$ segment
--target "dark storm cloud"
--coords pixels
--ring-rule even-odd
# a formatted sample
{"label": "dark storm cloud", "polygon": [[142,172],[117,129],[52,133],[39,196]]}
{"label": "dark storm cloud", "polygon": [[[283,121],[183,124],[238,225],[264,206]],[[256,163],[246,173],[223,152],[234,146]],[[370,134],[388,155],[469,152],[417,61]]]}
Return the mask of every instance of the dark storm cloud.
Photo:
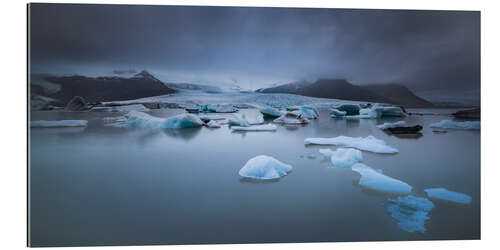
{"label": "dark storm cloud", "polygon": [[360,84],[388,82],[400,82],[417,89],[455,87],[479,87],[480,65],[480,12],[441,11],[398,11],[327,9],[251,8],[97,5],[34,4],[31,8],[31,56],[33,68],[42,68],[48,71],[69,68],[76,72],[80,68],[98,68],[107,67],[107,72],[117,68],[153,69],[166,75],[177,73],[189,77],[198,76],[200,81],[214,82],[233,82],[254,87],[260,87],[280,81],[333,77],[344,78]]}

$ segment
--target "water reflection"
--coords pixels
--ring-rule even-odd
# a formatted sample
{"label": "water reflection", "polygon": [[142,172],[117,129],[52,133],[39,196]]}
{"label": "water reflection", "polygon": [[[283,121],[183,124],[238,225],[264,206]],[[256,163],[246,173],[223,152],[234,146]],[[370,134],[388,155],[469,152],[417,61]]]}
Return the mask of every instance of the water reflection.
{"label": "water reflection", "polygon": [[282,176],[284,177],[273,179],[256,179],[245,177],[240,178],[239,181],[241,183],[259,184],[267,184],[276,183],[280,181],[281,179],[286,177],[287,176]]}
{"label": "water reflection", "polygon": [[203,128],[184,128],[182,129],[162,129],[162,132],[166,135],[173,138],[177,139],[181,139],[185,141],[189,141],[195,138],[199,133],[202,129]]}

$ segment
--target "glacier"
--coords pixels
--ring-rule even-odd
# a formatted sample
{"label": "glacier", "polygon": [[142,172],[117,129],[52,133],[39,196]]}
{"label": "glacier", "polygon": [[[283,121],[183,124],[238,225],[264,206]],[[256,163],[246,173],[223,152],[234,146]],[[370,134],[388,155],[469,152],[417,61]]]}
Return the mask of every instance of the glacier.
{"label": "glacier", "polygon": [[155,117],[145,113],[138,111],[132,111],[123,116],[126,118],[122,120],[108,125],[118,127],[136,127],[159,128],[191,128],[203,126],[204,124],[203,122],[198,116],[190,114],[182,114],[167,118]]}
{"label": "glacier", "polygon": [[357,163],[352,166],[352,170],[359,173],[361,177],[359,181],[359,185],[365,188],[381,192],[397,194],[407,194],[412,191],[412,187],[404,182],[385,175],[361,163]]}
{"label": "glacier", "polygon": [[265,155],[259,155],[247,161],[245,165],[239,170],[239,175],[243,177],[249,178],[266,180],[271,179],[276,179],[286,175],[292,170],[292,166],[281,162],[275,158]]}
{"label": "glacier", "polygon": [[334,167],[345,168],[349,168],[356,163],[362,161],[363,157],[361,151],[357,150],[358,149],[346,148],[340,148],[334,151],[333,151],[329,149],[320,149],[319,152],[327,158],[328,158]]}
{"label": "glacier", "polygon": [[434,208],[434,204],[429,200],[425,198],[421,197],[417,197],[412,195],[409,195],[405,197],[398,197],[394,199],[389,199],[390,204],[387,206],[387,210],[391,217],[396,220],[398,227],[405,231],[410,232],[425,232],[425,222],[430,219],[428,213]]}
{"label": "glacier", "polygon": [[35,128],[47,128],[66,127],[83,127],[87,126],[88,122],[87,120],[38,120],[36,121],[31,121],[30,123],[30,127]]}
{"label": "glacier", "polygon": [[427,193],[428,197],[432,199],[436,199],[450,202],[464,204],[468,204],[471,202],[472,198],[468,195],[461,193],[450,191],[444,188],[431,188],[423,190]]}
{"label": "glacier", "polygon": [[356,148],[360,150],[372,152],[377,153],[390,154],[397,153],[398,150],[386,144],[385,141],[376,138],[372,136],[368,136],[364,138],[360,137],[337,136],[339,137],[327,138],[308,138],[303,142],[307,145],[313,144],[320,145],[331,145],[347,147],[352,148]]}
{"label": "glacier", "polygon": [[405,121],[397,121],[399,122],[389,123],[387,122],[380,125],[377,125],[377,128],[384,130],[390,128],[398,127],[407,125]]}
{"label": "glacier", "polygon": [[111,112],[130,111],[134,111],[132,110],[139,111],[151,111],[142,104],[130,104],[132,105],[114,106],[92,107],[89,111],[94,112]]}
{"label": "glacier", "polygon": [[270,124],[267,124],[263,125],[254,125],[245,127],[239,126],[231,126],[231,130],[234,131],[273,131],[277,130],[277,129],[276,125]]}
{"label": "glacier", "polygon": [[459,122],[448,120],[443,120],[437,123],[433,123],[429,126],[433,128],[452,129],[456,129],[475,130],[480,130],[480,122],[478,121],[469,121]]}

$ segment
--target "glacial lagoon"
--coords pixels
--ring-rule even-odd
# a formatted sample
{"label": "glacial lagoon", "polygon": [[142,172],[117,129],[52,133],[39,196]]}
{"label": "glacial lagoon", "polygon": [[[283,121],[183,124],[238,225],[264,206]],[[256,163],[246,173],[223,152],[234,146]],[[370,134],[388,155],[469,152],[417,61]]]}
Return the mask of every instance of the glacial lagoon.
{"label": "glacial lagoon", "polygon": [[[409,116],[403,119],[410,126],[419,124],[423,126],[422,137],[398,137],[387,134],[375,126],[388,122],[396,122],[402,118],[364,119],[331,118],[327,110],[320,110],[320,118],[307,125],[293,126],[277,125],[277,131],[231,131],[226,124],[219,128],[154,129],[144,128],[119,128],[106,126],[103,118],[124,115],[120,112],[88,112],[32,111],[30,120],[88,120],[87,127],[51,128],[30,128],[30,226],[29,230],[32,246],[43,246],[234,243],[353,241],[460,239],[480,239],[480,131],[430,128],[430,124],[452,118],[450,109],[408,110],[426,114]],[[335,137],[340,135],[355,137],[375,136],[398,150],[397,154],[378,154],[363,151],[363,164],[412,186],[412,196],[428,198],[424,189],[441,187],[469,195],[472,199],[470,204],[458,204],[430,199],[435,206],[428,212],[424,232],[408,232],[402,228],[389,212],[398,196],[370,191],[359,185],[360,174],[350,169],[334,167],[318,150],[323,149],[336,150],[337,146],[305,145],[304,139],[314,137]],[[238,173],[248,160],[258,155],[268,155],[294,167],[288,175],[274,180],[255,180],[241,177]],[[156,117],[169,117],[185,112],[180,109],[162,109],[147,112]]]}

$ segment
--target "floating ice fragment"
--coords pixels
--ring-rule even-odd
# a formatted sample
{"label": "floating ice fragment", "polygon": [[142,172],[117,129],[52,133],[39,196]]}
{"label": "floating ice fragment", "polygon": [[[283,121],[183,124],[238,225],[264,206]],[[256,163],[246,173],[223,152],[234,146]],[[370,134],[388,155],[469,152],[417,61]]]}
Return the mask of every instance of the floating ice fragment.
{"label": "floating ice fragment", "polygon": [[405,117],[406,115],[403,110],[399,107],[395,106],[384,106],[386,107],[382,107],[381,116],[382,117]]}
{"label": "floating ice fragment", "polygon": [[201,105],[200,110],[201,112],[216,113],[233,113],[238,111],[238,108],[231,104],[206,104],[202,106]]}
{"label": "floating ice fragment", "polygon": [[279,124],[297,125],[301,124],[305,124],[309,123],[309,120],[306,118],[302,117],[302,115],[296,112],[286,112],[286,113],[278,118],[277,118],[272,122]]}
{"label": "floating ice fragment", "polygon": [[314,107],[310,106],[300,106],[299,109],[299,111],[302,116],[303,117],[309,119],[316,119],[319,117],[319,113]]}
{"label": "floating ice fragment", "polygon": [[405,231],[410,232],[426,232],[425,225],[426,220],[430,219],[427,214],[434,208],[434,204],[429,200],[425,198],[421,197],[416,197],[411,195],[404,197],[398,197],[394,199],[389,199],[390,203],[387,208],[387,210],[392,218],[394,218],[397,222],[398,227]]}
{"label": "floating ice fragment", "polygon": [[437,123],[433,123],[429,126],[433,128],[453,129],[457,129],[474,130],[480,130],[480,122],[478,121],[471,121],[457,122],[449,120],[443,120]]}
{"label": "floating ice fragment", "polygon": [[384,130],[390,128],[398,127],[407,125],[405,121],[397,121],[399,122],[389,123],[388,122],[381,124],[383,125],[377,125],[378,128]]}
{"label": "floating ice fragment", "polygon": [[309,138],[305,139],[304,144],[330,145],[343,146],[345,147],[356,148],[364,151],[368,151],[376,153],[384,153],[388,154],[397,153],[398,151],[397,149],[393,148],[385,143],[385,141],[376,138],[372,136],[368,136],[365,138],[359,137],[355,137],[340,136],[332,138]]}
{"label": "floating ice fragment", "polygon": [[233,114],[233,116],[227,120],[229,125],[237,126],[246,127],[250,126],[250,124],[247,120],[245,115],[243,114]]}
{"label": "floating ice fragment", "polygon": [[358,172],[361,176],[359,183],[362,187],[381,192],[390,193],[403,194],[407,194],[411,192],[412,188],[411,186],[404,182],[390,177],[383,174],[361,163],[357,163],[352,166],[352,170]]}
{"label": "floating ice fragment", "polygon": [[359,111],[359,115],[344,116],[346,117],[344,118],[353,119],[373,119],[381,117],[383,108],[379,107],[377,103],[370,108],[360,109]]}
{"label": "floating ice fragment", "polygon": [[284,114],[283,112],[271,107],[267,107],[260,109],[260,111],[264,116],[275,117],[279,117],[283,115]]}
{"label": "floating ice fragment", "polygon": [[210,120],[206,125],[207,127],[212,128],[220,128],[221,126],[218,122],[214,120]]}
{"label": "floating ice fragment", "polygon": [[429,188],[431,189],[426,189],[424,190],[429,198],[452,202],[457,203],[465,204],[469,204],[472,200],[471,197],[465,194],[456,192],[450,191],[444,188]]}
{"label": "floating ice fragment", "polygon": [[336,108],[337,110],[346,112],[346,115],[350,116],[355,115],[359,115],[360,110],[360,106],[356,104],[342,104]]}
{"label": "floating ice fragment", "polygon": [[66,127],[82,127],[87,126],[88,121],[86,120],[38,120],[36,121],[31,121],[30,123],[30,127],[37,128],[35,127],[41,128],[45,128]]}
{"label": "floating ice fragment", "polygon": [[264,125],[255,125],[246,127],[236,126],[232,126],[231,129],[233,131],[274,131],[277,129],[276,125],[270,124],[266,124]]}
{"label": "floating ice fragment", "polygon": [[137,127],[160,128],[188,128],[199,127],[204,124],[198,116],[190,114],[181,114],[173,117],[165,118],[155,117],[145,113],[137,111],[132,111],[123,116],[127,119],[125,119],[109,125],[117,127]]}
{"label": "floating ice fragment", "polygon": [[139,111],[147,111],[151,110],[147,108],[142,104],[134,104],[130,105],[118,106],[113,106],[95,107],[91,108],[90,111],[95,112],[111,112],[130,111],[134,111],[132,110]]}
{"label": "floating ice fragment", "polygon": [[341,111],[337,109],[330,109],[330,112],[329,110],[331,117],[342,117],[346,115],[348,113],[345,111]]}
{"label": "floating ice fragment", "polygon": [[256,179],[274,179],[279,178],[288,174],[292,170],[292,166],[281,162],[274,158],[269,156],[263,155],[259,155],[247,161],[247,163],[239,170],[239,175],[244,177]]}
{"label": "floating ice fragment", "polygon": [[362,154],[360,150],[349,148],[340,148],[334,151],[333,151],[329,149],[320,149],[319,152],[329,159],[331,163],[332,163],[334,167],[344,168],[348,168],[350,167],[354,164],[360,161],[362,161]]}
{"label": "floating ice fragment", "polygon": [[264,122],[264,118],[263,115],[259,110],[255,109],[246,109],[243,114],[244,114],[245,119],[247,120],[250,125],[261,124],[265,123]]}

